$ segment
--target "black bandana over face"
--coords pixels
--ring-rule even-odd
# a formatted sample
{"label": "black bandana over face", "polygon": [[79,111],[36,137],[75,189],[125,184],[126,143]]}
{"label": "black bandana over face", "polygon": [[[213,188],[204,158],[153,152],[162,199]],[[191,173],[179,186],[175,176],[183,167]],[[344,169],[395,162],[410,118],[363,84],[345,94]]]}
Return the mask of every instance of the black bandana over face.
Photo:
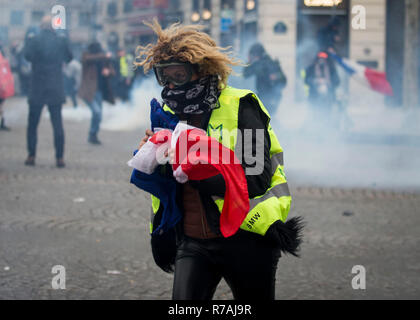
{"label": "black bandana over face", "polygon": [[187,115],[200,114],[205,113],[211,110],[219,107],[218,98],[220,94],[218,87],[218,76],[210,76],[189,82],[184,85],[170,89],[167,85],[162,91],[161,95],[165,104],[173,110],[178,115],[182,114]]}

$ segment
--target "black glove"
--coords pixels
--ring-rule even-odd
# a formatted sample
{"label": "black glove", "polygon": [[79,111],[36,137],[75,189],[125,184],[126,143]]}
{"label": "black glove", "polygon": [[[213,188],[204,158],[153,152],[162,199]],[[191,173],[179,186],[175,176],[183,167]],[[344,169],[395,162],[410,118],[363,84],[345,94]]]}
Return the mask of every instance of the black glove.
{"label": "black glove", "polygon": [[302,230],[304,226],[302,217],[294,217],[284,223],[280,220],[277,221],[270,226],[265,235],[266,239],[273,243],[277,247],[284,253],[289,253],[297,257],[299,257],[298,253],[300,245],[302,241]]}
{"label": "black glove", "polygon": [[177,250],[176,241],[176,235],[175,228],[173,228],[159,235],[152,235],[151,240],[151,244],[153,257],[156,264],[164,271],[171,274],[174,270],[175,259]]}

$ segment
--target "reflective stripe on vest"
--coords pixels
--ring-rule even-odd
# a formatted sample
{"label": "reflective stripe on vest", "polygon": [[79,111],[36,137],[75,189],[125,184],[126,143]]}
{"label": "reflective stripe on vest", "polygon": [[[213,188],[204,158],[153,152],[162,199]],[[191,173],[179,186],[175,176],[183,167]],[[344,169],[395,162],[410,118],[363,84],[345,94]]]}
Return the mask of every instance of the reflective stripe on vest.
{"label": "reflective stripe on vest", "polygon": [[127,55],[120,57],[119,61],[120,65],[120,72],[121,76],[125,78],[132,77],[133,75],[133,70],[129,67],[132,67],[129,65],[133,58],[129,53],[128,55]]}
{"label": "reflective stripe on vest", "polygon": [[152,204],[152,209],[150,223],[150,233],[154,232],[153,231],[153,224],[154,216],[158,211],[160,207],[160,199],[152,195],[151,194]]}

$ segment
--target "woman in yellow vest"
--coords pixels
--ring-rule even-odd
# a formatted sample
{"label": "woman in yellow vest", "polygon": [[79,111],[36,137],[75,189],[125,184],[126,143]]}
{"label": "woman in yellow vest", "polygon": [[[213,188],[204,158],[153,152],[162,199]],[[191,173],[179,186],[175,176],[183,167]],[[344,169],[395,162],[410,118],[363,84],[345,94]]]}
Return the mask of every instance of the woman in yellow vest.
{"label": "woman in yellow vest", "polygon": [[[250,201],[250,210],[238,231],[232,237],[224,238],[219,229],[219,219],[225,192],[225,184],[222,175],[199,181],[189,181],[183,184],[177,184],[176,196],[184,218],[173,229],[174,238],[170,232],[152,237],[152,250],[156,263],[165,271],[174,271],[173,299],[211,300],[220,280],[224,278],[231,289],[235,299],[275,299],[275,275],[281,252],[297,255],[301,239],[302,220],[296,217],[286,221],[290,208],[291,198],[283,168],[283,151],[270,125],[270,116],[258,97],[249,90],[237,89],[227,86],[228,75],[232,72],[231,65],[238,65],[239,61],[232,58],[197,26],[183,26],[176,24],[163,30],[156,20],[150,26],[157,35],[157,42],[140,48],[135,64],[144,68],[145,73],[153,68],[158,82],[163,88],[162,95],[164,109],[191,125],[206,130],[208,135],[213,137],[235,152],[245,171]],[[163,209],[159,199],[152,196],[152,214],[151,233],[158,227]],[[141,140],[140,149],[153,133],[150,129],[146,130],[146,136]]]}

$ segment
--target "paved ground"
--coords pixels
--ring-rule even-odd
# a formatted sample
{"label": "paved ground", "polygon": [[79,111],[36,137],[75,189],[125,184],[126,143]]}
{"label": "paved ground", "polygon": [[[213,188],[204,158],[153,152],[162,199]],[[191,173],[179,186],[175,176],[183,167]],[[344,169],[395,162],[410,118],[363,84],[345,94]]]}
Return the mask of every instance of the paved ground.
{"label": "paved ground", "polygon": [[[18,121],[14,121],[12,132],[0,132],[0,299],[171,299],[172,276],[164,273],[154,265],[149,246],[148,224],[149,210],[149,196],[128,183],[131,170],[125,165],[142,134],[142,129],[127,132],[103,131],[100,136],[104,146],[96,147],[86,144],[88,121],[65,121],[67,169],[57,169],[54,165],[51,126],[44,117],[40,126],[37,165],[34,169],[23,166],[25,155],[25,113]],[[293,195],[292,216],[301,215],[305,217],[307,224],[301,258],[282,257],[278,266],[276,299],[420,299],[420,229],[420,194],[389,190],[324,188],[302,183],[298,172],[293,171],[288,173]],[[366,268],[366,290],[352,290],[352,268],[357,264]],[[53,290],[51,284],[54,275],[51,271],[54,265],[66,266],[66,290]],[[223,281],[217,290],[215,299],[232,299],[229,289]]]}

